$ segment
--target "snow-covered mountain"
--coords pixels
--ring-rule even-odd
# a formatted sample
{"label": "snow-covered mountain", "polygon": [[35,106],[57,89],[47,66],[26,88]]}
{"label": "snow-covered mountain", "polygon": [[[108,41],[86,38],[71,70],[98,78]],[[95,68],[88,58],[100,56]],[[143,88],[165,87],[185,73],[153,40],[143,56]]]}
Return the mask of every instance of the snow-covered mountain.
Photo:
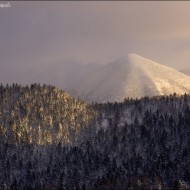
{"label": "snow-covered mountain", "polygon": [[167,95],[175,93],[179,94],[190,93],[190,77],[186,75],[181,73],[174,69],[160,64],[135,54],[129,54],[128,57],[121,58],[111,63],[102,66],[96,71],[87,75],[77,82],[66,89],[69,93],[75,97],[79,97],[87,101],[92,102],[92,101],[103,102],[123,101],[125,97],[140,98],[146,96]]}

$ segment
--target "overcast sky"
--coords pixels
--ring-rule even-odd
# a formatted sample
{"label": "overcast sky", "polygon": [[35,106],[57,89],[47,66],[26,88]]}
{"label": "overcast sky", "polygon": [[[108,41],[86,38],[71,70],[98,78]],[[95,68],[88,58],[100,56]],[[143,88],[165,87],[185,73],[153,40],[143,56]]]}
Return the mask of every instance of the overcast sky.
{"label": "overcast sky", "polygon": [[27,2],[10,2],[11,8],[0,8],[0,70],[1,80],[9,74],[12,78],[20,72],[24,72],[31,68],[40,69],[48,65],[52,65],[63,60],[74,60],[84,63],[99,63],[104,64],[113,61],[119,57],[125,56],[129,53],[135,53],[158,62],[175,68],[181,70],[181,69],[190,68],[190,1],[168,1],[164,2],[152,1],[143,2],[137,1],[123,1],[119,2],[115,1],[93,1],[89,2],[85,1],[57,2],[50,1],[34,2],[29,1]]}

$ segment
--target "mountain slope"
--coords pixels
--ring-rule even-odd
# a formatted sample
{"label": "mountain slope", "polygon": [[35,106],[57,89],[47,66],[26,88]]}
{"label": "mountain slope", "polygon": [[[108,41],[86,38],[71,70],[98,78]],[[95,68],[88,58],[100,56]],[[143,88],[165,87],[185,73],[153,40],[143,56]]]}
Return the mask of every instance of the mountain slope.
{"label": "mountain slope", "polygon": [[175,70],[171,68],[157,63],[148,59],[142,57],[135,54],[131,54],[126,58],[122,58],[112,63],[103,66],[97,71],[80,80],[66,90],[74,96],[79,97],[90,102],[93,101],[101,102],[114,101],[122,101],[125,97],[140,98],[146,96],[167,95],[175,93],[179,94],[190,93],[190,77]]}

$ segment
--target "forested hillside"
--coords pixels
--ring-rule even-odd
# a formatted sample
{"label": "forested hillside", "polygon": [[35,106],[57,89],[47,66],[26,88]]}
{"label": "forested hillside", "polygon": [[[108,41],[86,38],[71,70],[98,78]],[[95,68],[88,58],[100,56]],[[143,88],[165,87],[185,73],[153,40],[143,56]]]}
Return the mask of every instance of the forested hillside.
{"label": "forested hillside", "polygon": [[29,87],[22,87],[15,85],[5,87],[1,85],[0,90],[0,127],[1,131],[0,140],[0,181],[1,189],[97,189],[154,189],[189,189],[190,179],[190,150],[189,146],[190,142],[190,95],[177,96],[176,94],[168,96],[161,96],[150,98],[146,97],[138,100],[126,99],[121,103],[110,103],[89,105],[79,100],[75,100],[66,93],[52,86],[42,86],[34,84]]}
{"label": "forested hillside", "polygon": [[76,142],[78,137],[79,132],[86,128],[91,119],[94,114],[90,108],[85,102],[79,101],[73,98],[68,94],[61,90],[60,90],[53,86],[33,84],[29,87],[22,87],[16,84],[11,85],[13,86],[8,86],[8,84],[5,88],[2,84],[0,87],[0,133],[1,137],[5,143],[12,144],[27,143],[31,144],[32,143],[41,145],[46,144],[52,144]]}
{"label": "forested hillside", "polygon": [[113,161],[114,163],[114,169],[107,173],[108,177],[103,179],[103,189],[109,184],[114,188],[113,178],[119,186],[122,182],[126,189],[130,187],[133,189],[157,189],[178,188],[186,189],[190,183],[190,155],[189,157],[190,150],[189,146],[190,142],[190,96],[186,94],[182,96],[177,96],[174,94],[169,96],[161,96],[150,98],[146,97],[139,100],[125,99],[124,103],[111,103],[95,105],[95,106],[99,111],[99,123],[102,127],[97,136],[101,151],[111,159],[110,166]]}

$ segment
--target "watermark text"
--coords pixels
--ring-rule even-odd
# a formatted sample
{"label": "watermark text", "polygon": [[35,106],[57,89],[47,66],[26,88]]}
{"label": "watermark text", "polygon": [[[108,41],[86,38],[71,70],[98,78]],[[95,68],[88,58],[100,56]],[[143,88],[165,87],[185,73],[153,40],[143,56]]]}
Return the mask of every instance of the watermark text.
{"label": "watermark text", "polygon": [[9,2],[5,3],[1,3],[0,1],[0,8],[10,8],[11,6],[11,4]]}

